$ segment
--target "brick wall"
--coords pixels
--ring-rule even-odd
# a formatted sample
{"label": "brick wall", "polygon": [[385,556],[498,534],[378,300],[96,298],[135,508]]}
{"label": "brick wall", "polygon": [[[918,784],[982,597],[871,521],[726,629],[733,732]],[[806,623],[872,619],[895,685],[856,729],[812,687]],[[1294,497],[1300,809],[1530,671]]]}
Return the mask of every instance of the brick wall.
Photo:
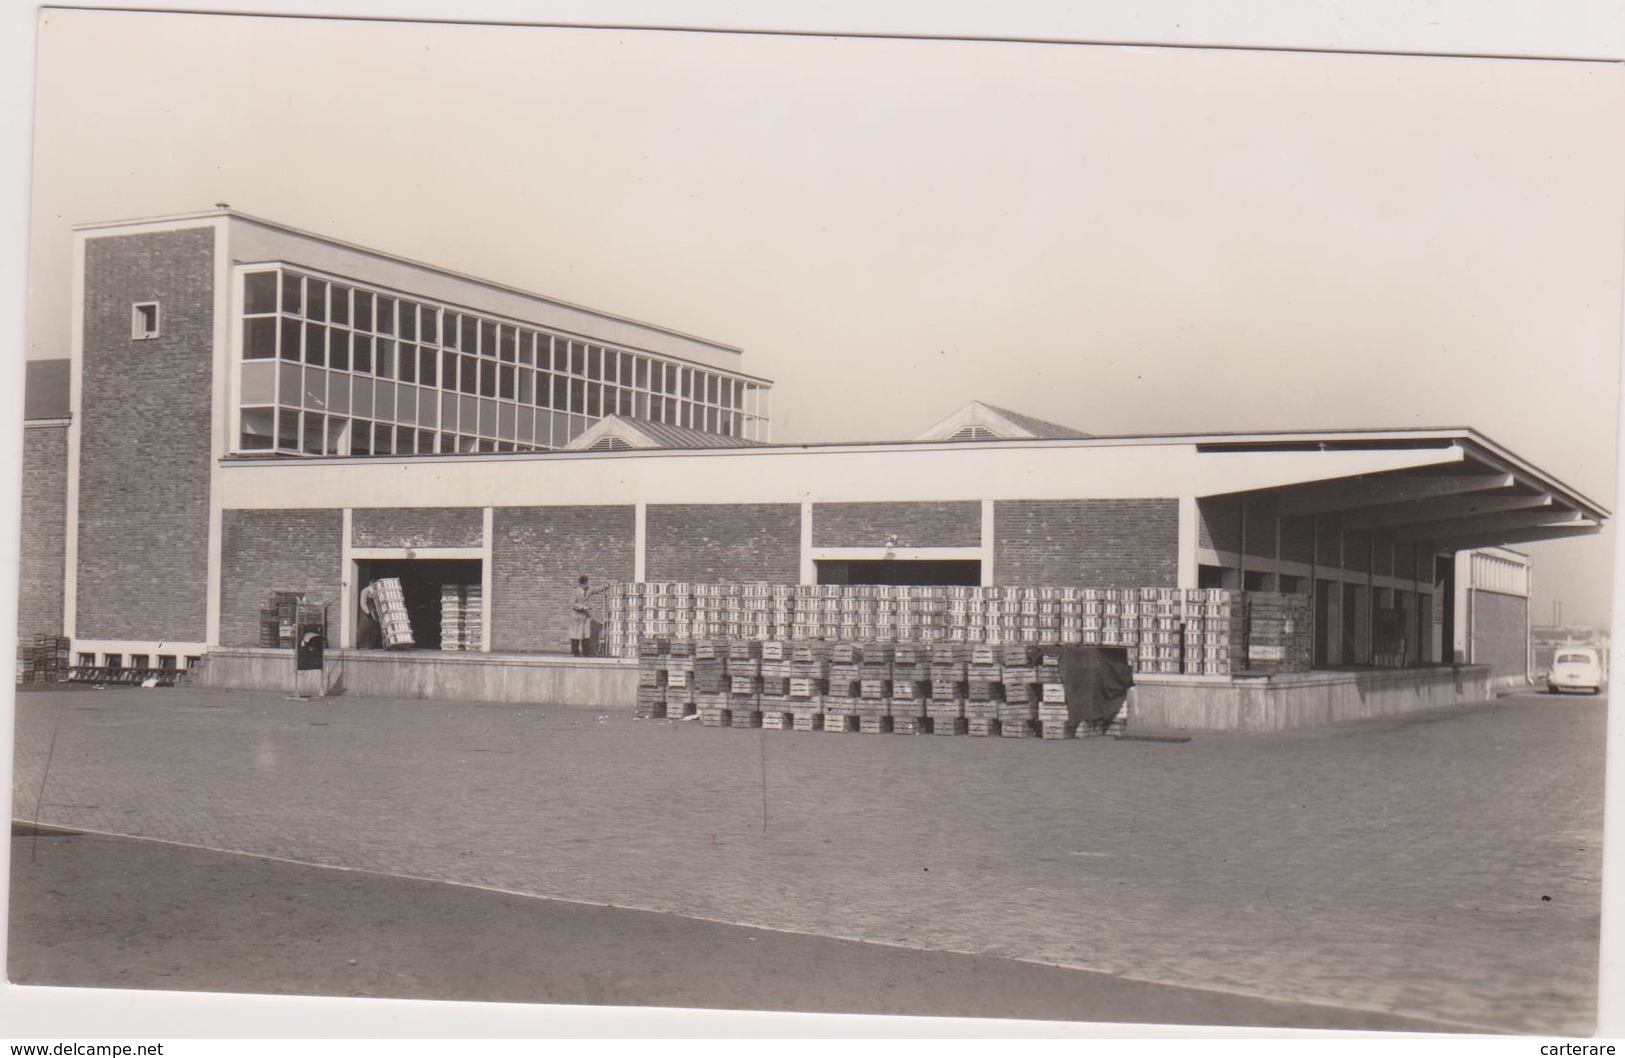
{"label": "brick wall", "polygon": [[352,511],[352,544],[356,547],[480,547],[483,543],[483,511],[477,508],[359,508]]}
{"label": "brick wall", "polygon": [[800,506],[793,504],[730,504],[722,505],[652,505],[647,508],[646,579],[653,581],[684,581],[700,583],[759,581],[793,584],[800,578]]}
{"label": "brick wall", "polygon": [[[595,588],[614,581],[631,581],[635,574],[635,512],[632,506],[562,506],[531,508],[498,508],[493,513],[491,631],[493,651],[567,651],[569,646],[572,596],[579,575],[589,575]],[[594,614],[601,622],[606,612],[602,597],[595,601]]]}
{"label": "brick wall", "polygon": [[[221,645],[248,646],[259,645],[260,613],[275,591],[304,591],[312,603],[340,602],[342,583],[342,510],[225,510],[222,524]],[[335,637],[340,615],[336,606],[329,611],[331,628]]]}
{"label": "brick wall", "polygon": [[1174,499],[1104,500],[1062,501],[1000,501],[995,506],[995,579],[999,585],[1118,587],[1169,586],[1177,585],[1178,549],[1178,501]]}
{"label": "brick wall", "polygon": [[1474,590],[1471,594],[1472,659],[1475,663],[1492,665],[1491,679],[1523,678],[1527,672],[1528,631],[1527,620],[1528,600],[1522,597]]}
{"label": "brick wall", "polygon": [[[76,635],[88,638],[203,640],[206,636],[206,608],[213,337],[213,229],[193,229],[176,232],[96,238],[87,240],[81,392],[78,566]],[[160,337],[146,340],[131,339],[132,304],[146,301],[160,304]]]}
{"label": "brick wall", "polygon": [[898,547],[973,547],[981,544],[981,503],[973,501],[949,502],[839,503],[815,504],[813,508],[812,542],[814,547],[883,547],[887,537],[896,534]]}
{"label": "brick wall", "polygon": [[18,635],[59,634],[63,629],[66,521],[67,425],[29,426],[23,431],[21,518],[20,534]]}

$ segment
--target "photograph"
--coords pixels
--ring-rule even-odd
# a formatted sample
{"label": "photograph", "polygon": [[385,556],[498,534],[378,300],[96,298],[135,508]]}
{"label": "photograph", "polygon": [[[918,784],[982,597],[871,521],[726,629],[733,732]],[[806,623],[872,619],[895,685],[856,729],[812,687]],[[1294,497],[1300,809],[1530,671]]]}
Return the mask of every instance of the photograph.
{"label": "photograph", "polygon": [[1005,31],[959,32],[947,16],[811,27],[476,19],[444,4],[437,19],[43,7],[36,9],[21,349],[15,346],[17,595],[5,956],[8,1003],[69,990],[580,1008],[885,1016],[891,1033],[967,1018],[984,1033],[1077,1029],[1583,1038],[1600,1033],[1605,798],[1625,254],[1625,88],[1619,56],[1535,48],[1273,47],[1270,40],[1089,40],[1010,14]]}

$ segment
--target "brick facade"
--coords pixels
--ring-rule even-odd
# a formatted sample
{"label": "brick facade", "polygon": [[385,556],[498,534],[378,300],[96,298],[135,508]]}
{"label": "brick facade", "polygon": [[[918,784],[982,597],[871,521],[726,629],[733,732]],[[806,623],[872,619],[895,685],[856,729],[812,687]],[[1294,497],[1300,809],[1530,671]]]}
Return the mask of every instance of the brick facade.
{"label": "brick facade", "polygon": [[[614,581],[631,581],[635,574],[635,509],[630,506],[562,506],[495,509],[493,519],[490,619],[493,651],[565,651],[569,647],[572,595],[578,576],[589,575],[595,588]],[[594,604],[595,617],[602,621],[606,610],[601,597]]]}
{"label": "brick facade", "polygon": [[1200,547],[1221,551],[1235,552],[1239,549],[1241,534],[1241,503],[1238,496],[1217,496],[1197,499]]}
{"label": "brick facade", "polygon": [[1140,587],[1177,585],[1178,566],[1178,501],[1174,499],[1103,499],[1055,501],[1001,501],[995,504],[995,580],[999,585],[1022,586]]}
{"label": "brick facade", "polygon": [[[220,643],[225,646],[259,645],[261,609],[269,604],[273,591],[303,591],[311,603],[340,602],[342,585],[342,510],[229,510],[223,511]],[[337,605],[328,613],[335,637],[339,615]]]}
{"label": "brick facade", "polygon": [[483,545],[483,511],[478,508],[357,508],[352,511],[352,545],[356,547],[450,547],[473,548]]}
{"label": "brick facade", "polygon": [[653,581],[682,581],[705,583],[761,581],[795,584],[800,578],[800,506],[795,504],[727,504],[719,505],[652,505],[647,508],[646,579]]}
{"label": "brick facade", "polygon": [[29,426],[23,431],[21,519],[20,531],[18,636],[26,637],[35,634],[59,634],[63,631],[65,559],[67,466],[67,429],[65,425]]}
{"label": "brick facade", "polygon": [[[205,640],[206,628],[213,336],[213,229],[203,228],[164,233],[93,238],[87,241],[81,393],[78,566],[76,635],[87,638]],[[131,337],[132,305],[149,300],[159,303],[160,337],[142,340]]]}
{"label": "brick facade", "polygon": [[889,535],[896,535],[898,547],[973,547],[981,544],[981,503],[975,501],[941,502],[823,503],[813,506],[812,544],[816,547],[876,547],[884,545]]}

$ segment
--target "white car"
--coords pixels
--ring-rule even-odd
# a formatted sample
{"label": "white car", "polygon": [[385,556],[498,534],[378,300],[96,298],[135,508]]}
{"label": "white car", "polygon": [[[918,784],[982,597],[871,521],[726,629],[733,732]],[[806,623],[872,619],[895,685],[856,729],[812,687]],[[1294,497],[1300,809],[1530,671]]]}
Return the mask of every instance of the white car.
{"label": "white car", "polygon": [[1572,690],[1585,690],[1593,694],[1599,693],[1603,682],[1603,676],[1598,654],[1593,648],[1563,647],[1557,650],[1551,667],[1547,675],[1548,690],[1552,693],[1560,693]]}

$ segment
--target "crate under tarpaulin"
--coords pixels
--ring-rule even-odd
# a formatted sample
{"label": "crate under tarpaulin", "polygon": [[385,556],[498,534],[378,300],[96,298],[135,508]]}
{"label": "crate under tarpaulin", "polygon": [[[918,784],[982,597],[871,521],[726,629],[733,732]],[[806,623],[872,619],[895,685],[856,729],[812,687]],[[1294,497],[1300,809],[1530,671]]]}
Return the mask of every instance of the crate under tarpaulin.
{"label": "crate under tarpaulin", "polygon": [[1057,645],[1038,648],[1033,654],[1042,659],[1055,658],[1058,665],[1060,680],[1064,687],[1069,722],[1098,731],[1104,731],[1122,707],[1134,682],[1133,671],[1128,661],[1126,648],[1078,645]]}

